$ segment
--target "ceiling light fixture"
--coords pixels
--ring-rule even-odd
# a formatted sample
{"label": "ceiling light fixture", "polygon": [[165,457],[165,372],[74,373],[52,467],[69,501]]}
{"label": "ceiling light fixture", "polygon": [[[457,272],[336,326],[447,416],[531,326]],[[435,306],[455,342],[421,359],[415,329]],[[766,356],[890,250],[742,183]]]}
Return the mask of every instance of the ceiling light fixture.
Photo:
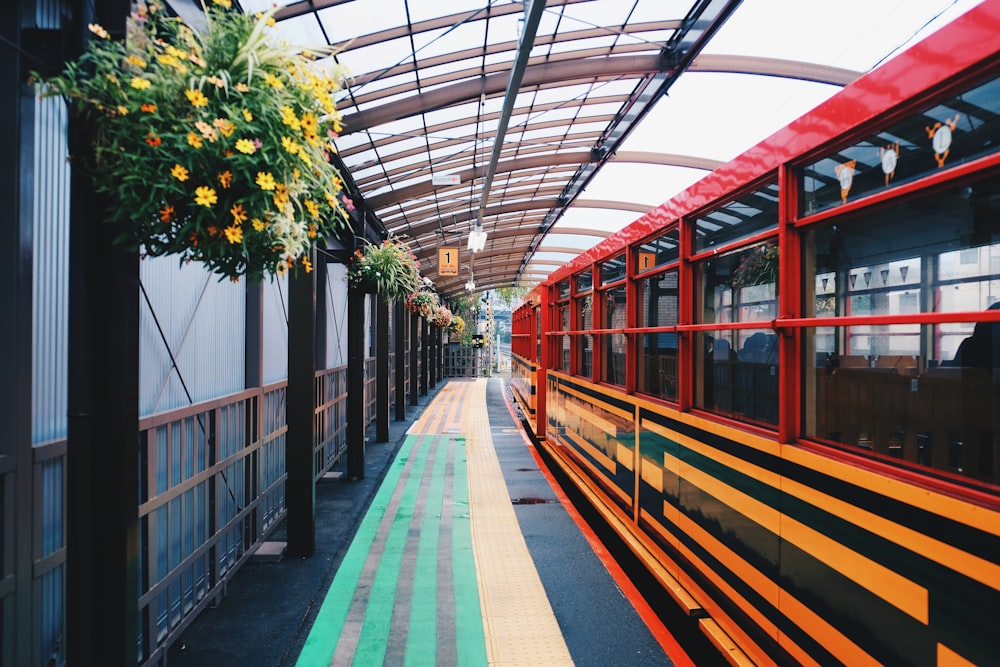
{"label": "ceiling light fixture", "polygon": [[470,231],[468,239],[468,250],[474,253],[484,250],[487,234],[483,229],[481,224],[477,223],[472,231]]}

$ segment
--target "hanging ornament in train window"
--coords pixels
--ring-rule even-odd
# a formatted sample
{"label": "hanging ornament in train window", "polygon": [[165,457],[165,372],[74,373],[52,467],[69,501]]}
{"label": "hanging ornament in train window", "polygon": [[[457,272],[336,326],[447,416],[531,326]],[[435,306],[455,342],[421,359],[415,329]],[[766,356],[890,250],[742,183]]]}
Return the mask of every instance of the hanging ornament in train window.
{"label": "hanging ornament in train window", "polygon": [[896,142],[880,148],[881,163],[882,169],[885,175],[885,184],[887,188],[893,176],[898,160],[900,148],[898,142]]}
{"label": "hanging ornament in train window", "polygon": [[935,154],[935,159],[939,168],[943,167],[949,153],[952,140],[952,133],[955,129],[960,118],[960,114],[957,113],[953,119],[946,119],[943,123],[939,121],[932,126],[924,127],[931,141],[932,147]]}
{"label": "hanging ornament in train window", "polygon": [[846,200],[853,183],[853,177],[855,173],[856,160],[852,160],[848,162],[835,167],[835,172],[841,187],[841,195],[842,203],[846,203]]}

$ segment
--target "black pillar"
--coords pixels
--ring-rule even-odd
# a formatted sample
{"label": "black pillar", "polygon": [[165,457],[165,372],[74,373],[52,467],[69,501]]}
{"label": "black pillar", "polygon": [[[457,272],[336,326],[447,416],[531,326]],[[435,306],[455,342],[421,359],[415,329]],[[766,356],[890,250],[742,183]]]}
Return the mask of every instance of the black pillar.
{"label": "black pillar", "polygon": [[421,353],[420,394],[424,396],[428,394],[428,375],[429,353],[429,324],[428,319],[421,317]]}
{"label": "black pillar", "polygon": [[389,302],[383,297],[377,296],[376,335],[376,436],[375,441],[380,443],[389,442],[389,415],[390,411],[389,400],[390,396],[389,359],[390,350],[389,343]]}
{"label": "black pillar", "polygon": [[316,293],[315,272],[306,273],[300,266],[291,272],[288,284],[288,364],[286,460],[287,553],[292,556],[311,557],[315,550],[315,500],[314,413]]}
{"label": "black pillar", "polygon": [[407,320],[405,306],[401,300],[397,300],[394,304],[393,313],[394,324],[393,328],[394,334],[394,347],[396,363],[394,368],[395,398],[395,421],[405,420],[406,414],[406,401],[405,372]]}
{"label": "black pillar", "polygon": [[349,479],[360,480],[365,478],[365,444],[364,440],[366,415],[365,394],[365,293],[357,288],[348,287],[348,311],[347,320],[348,342],[347,393],[347,475]]}
{"label": "black pillar", "polygon": [[420,351],[419,322],[420,318],[412,311],[408,313],[409,323],[409,347],[410,351],[409,358],[409,405],[416,406],[418,402],[419,374],[419,355]]}
{"label": "black pillar", "polygon": [[[102,213],[115,203],[96,197],[86,174],[73,174],[70,218],[69,343],[67,451],[67,604],[67,663],[76,666],[97,666],[135,663],[137,653],[139,552],[138,529],[139,486],[138,385],[139,278],[137,254],[112,246],[116,231],[104,222]],[[89,146],[89,132],[71,122],[71,150],[78,155]]]}

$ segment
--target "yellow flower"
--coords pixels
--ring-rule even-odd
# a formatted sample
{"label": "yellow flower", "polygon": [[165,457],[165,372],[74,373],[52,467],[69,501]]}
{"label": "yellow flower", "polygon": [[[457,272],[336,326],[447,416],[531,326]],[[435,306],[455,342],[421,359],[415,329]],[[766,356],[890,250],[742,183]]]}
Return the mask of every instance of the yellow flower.
{"label": "yellow flower", "polygon": [[255,183],[256,182],[261,189],[270,191],[275,189],[276,184],[271,173],[267,172],[258,172]]}
{"label": "yellow flower", "polygon": [[242,111],[243,115],[245,119],[248,123],[253,121],[253,116],[250,110],[245,108]]}
{"label": "yellow flower", "polygon": [[109,33],[101,26],[98,24],[88,24],[88,29],[94,34],[98,36],[103,39],[109,39],[110,37]]}
{"label": "yellow flower", "polygon": [[281,89],[285,86],[282,81],[272,73],[265,73],[264,78],[266,84],[273,87],[277,89]]}
{"label": "yellow flower", "polygon": [[231,8],[232,6],[231,0],[213,0],[214,4],[222,6],[226,8]]}
{"label": "yellow flower", "polygon": [[235,145],[235,148],[239,151],[245,154],[250,155],[254,153],[256,149],[254,143],[247,139],[243,138],[238,140]]}
{"label": "yellow flower", "polygon": [[187,98],[194,107],[202,107],[208,105],[208,98],[199,90],[188,89],[184,91]]}
{"label": "yellow flower", "polygon": [[302,256],[302,263],[306,273],[311,273],[313,268],[311,262],[306,256]]}
{"label": "yellow flower", "polygon": [[263,221],[257,218],[253,218],[251,222],[253,227],[256,232],[261,232],[265,229],[266,225]]}
{"label": "yellow flower", "polygon": [[[304,203],[311,217],[318,218],[320,214],[320,210],[317,203],[307,198]],[[310,225],[311,230],[313,225]]]}
{"label": "yellow flower", "polygon": [[128,115],[129,111],[126,107],[119,105],[118,107],[117,105],[117,113],[123,116]]}
{"label": "yellow flower", "polygon": [[195,148],[201,148],[203,145],[203,139],[198,135],[190,131],[187,135],[187,140],[188,144]]}
{"label": "yellow flower", "polygon": [[130,83],[130,86],[135,89],[140,90],[148,89],[152,85],[150,81],[146,79],[139,77],[133,77]]}
{"label": "yellow flower", "polygon": [[207,186],[199,186],[196,190],[195,204],[210,207],[218,201],[217,195],[214,189]]}
{"label": "yellow flower", "polygon": [[301,149],[300,145],[289,137],[281,137],[281,143],[284,149],[290,154],[295,155],[299,153]]}
{"label": "yellow flower", "polygon": [[289,106],[283,106],[279,108],[282,115],[282,122],[294,130],[299,130],[301,125],[301,124],[293,109]]}
{"label": "yellow flower", "polygon": [[143,69],[147,67],[147,62],[141,58],[135,55],[129,55],[127,58],[127,62],[139,68]]}
{"label": "yellow flower", "polygon": [[186,168],[179,164],[175,164],[171,171],[171,175],[178,180],[182,182],[186,181],[189,177],[189,173]]}
{"label": "yellow flower", "polygon": [[304,112],[300,120],[303,131],[310,133],[315,133],[318,129],[318,117],[314,114],[310,112]]}
{"label": "yellow flower", "polygon": [[308,232],[307,234],[310,239],[315,239],[317,236],[316,225],[311,223],[308,226]]}
{"label": "yellow flower", "polygon": [[236,126],[230,121],[228,119],[216,118],[213,122],[214,125],[224,137],[228,137],[232,135],[236,128]]}
{"label": "yellow flower", "polygon": [[249,92],[250,90],[249,86],[245,82],[237,83],[235,87],[238,92],[245,93]]}
{"label": "yellow flower", "polygon": [[227,238],[231,245],[232,244],[241,243],[243,239],[243,229],[238,225],[232,225],[225,228],[224,231]]}
{"label": "yellow flower", "polygon": [[217,175],[217,179],[223,189],[229,189],[232,183],[233,175],[231,172],[227,170]]}
{"label": "yellow flower", "polygon": [[237,203],[233,205],[233,206],[230,210],[231,215],[233,216],[234,224],[240,224],[248,218],[247,213],[242,204]]}
{"label": "yellow flower", "polygon": [[224,88],[226,84],[224,80],[218,77],[214,76],[209,76],[211,77],[207,77],[206,81],[213,84],[218,88]]}

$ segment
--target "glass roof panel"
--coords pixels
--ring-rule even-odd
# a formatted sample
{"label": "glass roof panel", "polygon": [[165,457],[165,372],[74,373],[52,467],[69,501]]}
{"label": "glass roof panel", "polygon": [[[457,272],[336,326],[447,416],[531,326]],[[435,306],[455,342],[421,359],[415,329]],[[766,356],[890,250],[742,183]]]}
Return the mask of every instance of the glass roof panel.
{"label": "glass roof panel", "polygon": [[[507,230],[505,240],[487,239],[487,251],[500,254],[475,260],[477,283],[491,283],[491,274],[510,276],[519,270],[550,271],[544,260],[566,262],[567,254],[543,252],[547,246],[584,249],[642,215],[638,209],[659,204],[704,176],[706,167],[729,160],[838,91],[839,85],[806,82],[775,76],[697,71],[697,60],[725,57],[739,71],[739,56],[804,61],[860,73],[977,4],[977,0],[842,0],[836,3],[790,3],[784,0],[550,0],[542,14],[528,67],[504,125],[505,95],[523,15],[520,4],[490,0],[380,0],[374,12],[372,0],[337,0],[321,10],[304,1],[279,0],[279,30],[287,43],[344,42],[337,58],[357,79],[339,101],[347,126],[336,143],[352,179],[361,186],[363,199],[379,203],[371,212],[391,230],[408,234],[426,256],[427,271],[434,273],[433,247],[442,239],[433,220],[455,211],[467,230],[477,214],[488,171],[491,184],[483,223]],[[681,72],[666,90],[653,95],[663,78],[658,53],[673,38],[690,45],[704,34],[710,34],[691,71]],[[475,164],[478,177],[459,186],[433,187],[429,173],[467,173]],[[265,11],[275,0],[241,0],[245,11]],[[696,7],[705,11],[687,35],[681,21]],[[600,234],[555,233],[547,237],[539,229],[598,229]],[[631,63],[646,62],[648,71],[618,68],[626,53]],[[494,143],[503,135],[498,164],[492,163]],[[515,245],[508,256],[497,243]],[[612,56],[596,54],[618,48]]]}

